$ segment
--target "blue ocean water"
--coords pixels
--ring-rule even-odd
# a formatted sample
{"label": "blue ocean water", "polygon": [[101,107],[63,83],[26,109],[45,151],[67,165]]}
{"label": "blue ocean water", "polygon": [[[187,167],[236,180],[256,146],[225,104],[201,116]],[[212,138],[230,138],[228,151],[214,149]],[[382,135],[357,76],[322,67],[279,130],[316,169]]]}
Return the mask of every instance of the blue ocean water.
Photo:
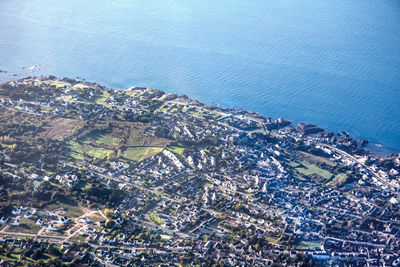
{"label": "blue ocean water", "polygon": [[[357,138],[366,138],[375,143],[383,144],[385,151],[400,152],[400,0],[367,1],[363,0],[332,0],[328,1],[312,0],[221,0],[217,1],[173,0],[115,0],[109,1],[79,0],[1,0],[0,5],[0,68],[9,72],[0,74],[1,81],[29,75],[53,74],[57,76],[80,77],[113,87],[126,88],[134,85],[151,87],[187,95],[205,102],[253,110],[274,118],[281,117],[298,122],[314,123],[333,131],[346,130]],[[40,70],[33,71],[25,68],[38,64]]]}

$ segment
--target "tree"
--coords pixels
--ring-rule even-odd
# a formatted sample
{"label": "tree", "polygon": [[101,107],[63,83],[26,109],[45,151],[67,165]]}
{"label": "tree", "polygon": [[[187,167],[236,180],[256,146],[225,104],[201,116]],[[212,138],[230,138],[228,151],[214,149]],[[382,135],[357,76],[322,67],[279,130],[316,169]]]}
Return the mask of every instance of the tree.
{"label": "tree", "polygon": [[25,257],[29,257],[34,253],[33,249],[30,248],[30,249],[25,250],[23,254]]}
{"label": "tree", "polygon": [[105,216],[108,218],[112,218],[114,215],[114,211],[111,209],[106,208],[104,211]]}
{"label": "tree", "polygon": [[2,185],[0,188],[0,202],[2,203],[6,202],[9,198],[9,196],[7,191]]}
{"label": "tree", "polygon": [[34,252],[32,256],[32,259],[37,260],[42,256],[42,254],[41,249],[37,249],[35,250],[34,251]]}
{"label": "tree", "polygon": [[107,220],[105,224],[106,229],[107,228],[111,228],[114,227],[115,223],[115,221],[111,220]]}
{"label": "tree", "polygon": [[106,157],[107,161],[109,161],[115,159],[117,155],[116,155],[115,151],[110,151],[108,152],[107,153]]}
{"label": "tree", "polygon": [[61,256],[61,252],[56,248],[55,248],[53,244],[50,244],[47,249],[47,253],[51,255],[57,256]]}

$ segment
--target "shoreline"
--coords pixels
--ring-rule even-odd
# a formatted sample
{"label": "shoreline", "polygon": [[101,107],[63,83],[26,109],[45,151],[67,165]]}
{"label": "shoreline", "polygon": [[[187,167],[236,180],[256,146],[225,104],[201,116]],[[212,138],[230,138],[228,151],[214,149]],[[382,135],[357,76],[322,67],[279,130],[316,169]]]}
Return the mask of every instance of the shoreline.
{"label": "shoreline", "polygon": [[[381,142],[377,143],[372,142],[368,137],[362,137],[357,139],[351,134],[349,134],[349,137],[357,141],[358,147],[368,152],[367,154],[373,155],[381,157],[396,155],[400,155],[400,148],[397,149],[389,146]],[[103,82],[96,79],[92,82],[82,77],[69,78],[65,77],[61,78],[53,75],[40,75],[24,76],[16,74],[12,74],[2,69],[2,73],[6,73],[10,75],[11,81],[10,79],[4,80],[0,78],[0,84],[15,81],[22,80],[28,78],[44,78],[53,77],[56,79],[72,79],[82,83],[95,84],[99,86],[114,90],[128,90],[129,88],[140,87],[144,86],[133,86],[117,88],[107,85]],[[202,105],[207,106],[214,106],[219,109],[226,110],[242,111],[247,112],[254,113],[258,114],[264,118],[264,119],[269,118],[267,114],[263,114],[259,112],[249,110],[243,107],[237,107],[233,106],[225,107],[218,103],[206,103],[196,99],[189,97],[185,94],[181,95],[177,95],[180,97],[183,96],[188,98],[189,100],[198,102]],[[313,125],[313,122],[305,122],[292,120],[288,119],[283,119],[290,122],[290,126],[295,127],[299,124],[309,124]],[[347,129],[342,129],[336,132],[329,130],[329,127],[319,127],[326,132],[333,132],[334,134],[343,133],[349,133]],[[144,87],[145,88],[153,90],[159,90],[164,92],[167,94],[175,94],[175,92],[165,91],[161,89]],[[367,140],[368,142],[365,146],[359,147],[359,140]],[[24,70],[29,69],[26,67],[21,68]]]}

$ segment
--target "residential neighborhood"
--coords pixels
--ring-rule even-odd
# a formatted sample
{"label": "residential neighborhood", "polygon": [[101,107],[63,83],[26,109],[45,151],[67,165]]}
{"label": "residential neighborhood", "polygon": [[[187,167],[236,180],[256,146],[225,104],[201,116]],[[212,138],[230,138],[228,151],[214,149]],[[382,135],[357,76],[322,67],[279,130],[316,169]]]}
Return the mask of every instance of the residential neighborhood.
{"label": "residential neighborhood", "polygon": [[310,124],[296,124],[281,118],[273,120],[258,113],[204,104],[187,97],[147,88],[111,89],[93,83],[49,76],[27,78],[0,85],[0,143],[1,147],[0,178],[0,260],[4,266],[65,266],[173,266],[398,266],[400,261],[400,154],[380,155],[371,152],[345,132],[334,133]]}

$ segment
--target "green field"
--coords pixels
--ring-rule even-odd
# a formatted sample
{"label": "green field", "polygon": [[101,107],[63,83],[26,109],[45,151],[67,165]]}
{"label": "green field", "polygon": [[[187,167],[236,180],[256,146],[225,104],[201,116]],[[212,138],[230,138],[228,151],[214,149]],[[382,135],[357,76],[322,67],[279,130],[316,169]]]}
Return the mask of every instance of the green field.
{"label": "green field", "polygon": [[158,225],[163,225],[164,223],[158,216],[157,218],[157,214],[156,211],[154,211],[149,214],[149,219],[154,223]]}
{"label": "green field", "polygon": [[65,213],[64,213],[66,217],[73,218],[79,217],[84,214],[83,213],[82,209],[79,206],[61,202],[56,202],[58,203],[51,204],[46,206],[46,209],[52,210],[56,209],[61,208],[63,209]]}
{"label": "green field", "polygon": [[82,146],[78,143],[77,142],[70,140],[72,141],[68,141],[67,144],[70,150],[75,152],[81,154],[83,153],[82,148]]}
{"label": "green field", "polygon": [[185,148],[183,147],[171,146],[173,147],[168,147],[168,151],[169,150],[181,156],[183,156],[183,154],[185,150]]}
{"label": "green field", "polygon": [[72,87],[75,89],[89,89],[90,87],[84,84],[79,83],[77,84],[76,84]]}
{"label": "green field", "polygon": [[296,245],[296,249],[304,249],[319,248],[321,244],[318,242],[302,241],[301,240],[300,244]]}
{"label": "green field", "polygon": [[84,156],[83,155],[72,151],[72,152],[69,153],[70,156],[77,160],[84,160]]}
{"label": "green field", "polygon": [[255,133],[259,133],[266,134],[267,133],[263,128],[259,128],[255,130],[252,131]]}
{"label": "green field", "polygon": [[268,240],[269,243],[276,244],[278,243],[278,240],[274,238],[266,236],[265,238],[267,242]]}
{"label": "green field", "polygon": [[322,169],[317,166],[313,164],[310,164],[303,162],[303,166],[305,167],[296,167],[297,170],[301,173],[307,176],[314,174],[318,175],[326,179],[330,179],[331,178],[333,174],[326,170]]}
{"label": "green field", "polygon": [[298,174],[300,173],[295,173],[294,175],[293,173],[294,178],[298,179],[299,180],[305,181],[308,179],[303,176]]}
{"label": "green field", "polygon": [[57,88],[61,88],[66,86],[70,86],[70,83],[65,82],[61,81],[51,81],[50,84],[56,86]]}
{"label": "green field", "polygon": [[288,160],[288,165],[294,168],[296,168],[300,166],[301,165],[297,162],[290,160]]}
{"label": "green field", "polygon": [[335,175],[332,180],[328,183],[326,184],[331,185],[332,185],[336,183],[339,183],[340,184],[344,182],[348,177],[349,176],[345,173],[342,173]]}
{"label": "green field", "polygon": [[103,95],[95,100],[96,103],[100,104],[104,104],[110,96],[108,92],[107,91],[103,91]]}
{"label": "green field", "polygon": [[42,227],[35,224],[35,220],[23,218],[20,221],[20,225],[18,226],[10,226],[8,230],[8,231],[12,232],[25,233],[32,233],[36,234],[41,228]]}
{"label": "green field", "polygon": [[325,157],[317,156],[303,151],[299,151],[299,153],[297,154],[299,158],[298,159],[302,161],[306,161],[311,164],[323,163],[329,166],[333,166],[335,165],[332,161]]}
{"label": "green field", "polygon": [[160,235],[162,240],[170,240],[172,237],[169,235],[162,234]]}
{"label": "green field", "polygon": [[97,133],[99,134],[96,134],[89,136],[82,141],[83,143],[87,144],[91,144],[95,143],[99,145],[105,145],[110,147],[117,146],[118,144],[118,138],[110,135],[101,134]]}
{"label": "green field", "polygon": [[168,108],[167,104],[164,103],[164,104],[159,107],[156,111],[163,112],[168,112],[169,108]]}
{"label": "green field", "polygon": [[69,141],[67,144],[69,148],[71,151],[70,156],[76,159],[83,159],[83,154],[85,154],[91,157],[102,159],[106,157],[108,152],[109,152],[113,151],[105,148],[100,148],[91,146],[87,144],[81,144],[75,141]]}
{"label": "green field", "polygon": [[144,160],[144,159],[155,155],[159,153],[164,149],[160,147],[129,147],[124,150],[124,151],[122,155],[124,158],[137,162]]}
{"label": "green field", "polygon": [[92,157],[102,159],[107,156],[107,153],[112,151],[113,150],[109,150],[101,148],[93,148],[87,151],[86,150],[86,154]]}

